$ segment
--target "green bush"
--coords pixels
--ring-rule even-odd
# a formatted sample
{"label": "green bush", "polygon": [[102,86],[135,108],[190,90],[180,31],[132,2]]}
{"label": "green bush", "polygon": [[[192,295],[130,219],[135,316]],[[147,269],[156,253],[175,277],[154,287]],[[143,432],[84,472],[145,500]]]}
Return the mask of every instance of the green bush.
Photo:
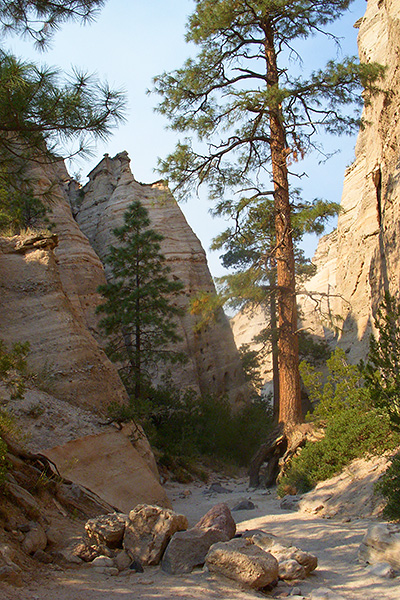
{"label": "green bush", "polygon": [[400,435],[394,432],[388,415],[383,414],[372,406],[369,389],[364,386],[361,372],[357,366],[349,365],[342,350],[336,349],[327,363],[328,375],[324,384],[322,374],[303,362],[300,366],[301,374],[304,382],[308,389],[311,400],[316,403],[314,413],[308,417],[324,429],[324,437],[316,442],[307,442],[299,455],[295,456],[280,481],[278,492],[281,496],[287,493],[302,493],[311,489],[319,482],[338,474],[351,460],[369,454],[377,454],[396,447],[400,442]]}
{"label": "green bush", "polygon": [[382,515],[389,520],[398,521],[400,520],[400,452],[393,457],[391,464],[378,482],[375,489],[386,498],[387,502]]}
{"label": "green bush", "polygon": [[383,418],[374,410],[365,411],[359,408],[350,408],[347,410],[343,410],[335,416],[328,420],[323,438],[316,442],[307,442],[299,455],[294,457],[287,472],[281,479],[278,488],[278,494],[282,496],[289,492],[294,493],[303,493],[313,488],[316,484],[337,474],[354,459],[369,454],[379,454],[389,449],[395,448],[399,443],[399,436],[392,431],[389,418]]}
{"label": "green bush", "polygon": [[146,397],[133,401],[130,406],[112,406],[112,416],[118,420],[137,419],[142,425],[153,447],[169,459],[180,457],[187,459],[198,457],[213,457],[238,465],[246,465],[270,429],[272,421],[271,410],[266,402],[257,399],[237,411],[233,411],[228,399],[223,397],[207,395],[199,397],[197,393],[190,389],[181,391],[167,379],[158,388],[147,390]]}

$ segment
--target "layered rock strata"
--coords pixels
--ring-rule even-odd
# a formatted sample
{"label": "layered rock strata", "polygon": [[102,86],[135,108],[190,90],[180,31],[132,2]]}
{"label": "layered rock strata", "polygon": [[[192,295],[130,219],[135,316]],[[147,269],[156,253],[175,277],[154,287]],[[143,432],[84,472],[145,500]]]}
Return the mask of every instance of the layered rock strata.
{"label": "layered rock strata", "polygon": [[96,319],[94,312],[99,300],[96,287],[105,280],[102,264],[73,218],[64,189],[64,182],[69,177],[63,167],[42,166],[35,175],[38,187],[52,192],[51,221],[55,224],[54,233],[35,234],[10,238],[0,238],[0,338],[9,343],[28,341],[30,345],[29,366],[43,386],[50,386],[54,395],[78,406],[89,408],[104,408],[112,401],[123,401],[127,396],[114,365],[110,362],[94,337]]}
{"label": "layered rock strata", "polygon": [[183,214],[164,182],[159,181],[152,184],[142,184],[135,180],[130,168],[130,159],[125,151],[111,159],[107,154],[89,175],[89,182],[79,191],[71,189],[70,200],[77,223],[102,261],[115,241],[112,230],[122,224],[124,212],[134,200],[139,200],[148,210],[152,228],[164,236],[161,249],[171,270],[171,276],[184,282],[184,292],[177,301],[185,311],[178,323],[178,332],[182,340],[179,349],[186,353],[189,359],[187,364],[174,371],[173,378],[181,386],[191,387],[205,393],[228,394],[234,403],[246,396],[246,387],[240,362],[228,321],[221,311],[215,323],[200,332],[195,332],[196,318],[190,314],[190,300],[200,292],[213,293],[215,289],[207,264],[205,253],[199,241],[187,223]]}

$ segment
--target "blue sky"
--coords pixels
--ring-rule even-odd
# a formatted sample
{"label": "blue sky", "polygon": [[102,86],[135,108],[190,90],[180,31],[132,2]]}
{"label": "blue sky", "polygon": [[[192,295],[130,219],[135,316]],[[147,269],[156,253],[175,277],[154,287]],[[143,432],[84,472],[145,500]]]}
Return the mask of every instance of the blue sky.
{"label": "blue sky", "polygon": [[[160,73],[180,67],[192,50],[184,40],[186,18],[194,8],[194,0],[108,0],[95,22],[89,25],[65,24],[55,36],[50,49],[44,53],[35,52],[30,42],[9,37],[6,44],[18,56],[50,65],[56,65],[69,73],[72,66],[95,73],[113,87],[125,90],[128,98],[127,120],[105,144],[98,143],[93,159],[68,166],[70,172],[81,171],[83,182],[86,175],[107,151],[112,156],[125,149],[131,157],[131,166],[136,180],[149,183],[159,178],[156,172],[157,157],[166,155],[174,149],[178,134],[166,130],[167,121],[153,110],[158,96],[145,94],[152,86],[152,78]],[[324,141],[327,151],[342,149],[324,165],[318,164],[318,160],[308,159],[303,166],[309,176],[299,183],[308,198],[323,197],[329,200],[340,201],[344,170],[354,159],[355,138],[344,137]],[[202,242],[207,252],[212,238],[227,225],[212,218],[208,212],[210,207],[205,199],[194,198],[181,206],[189,223]],[[357,30],[353,28],[354,22],[365,13],[366,0],[354,0],[349,13],[332,29],[341,39],[343,54],[355,54]],[[336,47],[331,43],[315,39],[302,45],[301,51],[306,68],[322,66],[328,58],[336,58]],[[215,277],[223,273],[217,253],[208,253],[210,270]],[[307,238],[304,247],[311,257],[316,247],[315,238]]]}

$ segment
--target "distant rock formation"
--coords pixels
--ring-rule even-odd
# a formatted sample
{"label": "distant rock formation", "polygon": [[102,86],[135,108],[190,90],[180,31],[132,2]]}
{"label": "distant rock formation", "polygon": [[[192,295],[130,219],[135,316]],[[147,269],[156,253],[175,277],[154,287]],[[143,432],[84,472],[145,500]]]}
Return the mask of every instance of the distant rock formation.
{"label": "distant rock formation", "polygon": [[195,332],[196,318],[188,311],[190,300],[200,292],[214,292],[215,288],[208,268],[205,253],[198,239],[191,229],[178,205],[164,182],[160,181],[150,184],[142,184],[135,180],[130,168],[130,159],[125,151],[112,158],[106,155],[89,175],[89,181],[80,191],[70,188],[70,199],[76,221],[101,260],[107,255],[109,246],[116,242],[111,230],[123,223],[123,214],[134,200],[139,200],[148,210],[152,228],[164,236],[161,249],[171,270],[171,275],[181,280],[185,284],[184,293],[177,300],[186,311],[178,324],[181,340],[180,348],[190,357],[187,364],[173,369],[173,380],[183,387],[191,387],[205,393],[227,394],[234,403],[246,398],[247,390],[241,365],[228,321],[222,311],[214,324],[199,332]]}

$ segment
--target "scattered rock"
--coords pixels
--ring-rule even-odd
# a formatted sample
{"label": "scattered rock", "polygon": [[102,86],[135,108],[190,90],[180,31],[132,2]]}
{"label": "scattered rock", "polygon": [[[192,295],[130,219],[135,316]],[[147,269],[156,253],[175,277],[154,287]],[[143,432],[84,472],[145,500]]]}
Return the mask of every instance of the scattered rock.
{"label": "scattered rock", "polygon": [[207,492],[222,493],[232,493],[232,490],[229,489],[222,486],[220,483],[216,482],[214,483],[212,483],[207,490]]}
{"label": "scattered rock", "polygon": [[132,560],[131,559],[125,550],[121,550],[123,551],[118,552],[115,557],[115,564],[119,571],[124,571],[122,570],[128,569],[131,564]]}
{"label": "scattered rock", "polygon": [[6,487],[7,492],[18,506],[24,510],[29,517],[36,520],[40,519],[41,515],[40,508],[37,502],[33,496],[26,490],[18,485],[13,483],[7,482]]}
{"label": "scattered rock", "polygon": [[321,587],[311,592],[310,600],[346,600],[344,597],[334,592],[328,588],[323,588]]}
{"label": "scattered rock", "polygon": [[256,507],[254,503],[249,499],[243,499],[231,509],[233,511],[250,510],[254,510]]}
{"label": "scattered rock", "polygon": [[49,564],[53,562],[53,559],[51,555],[47,553],[42,550],[39,549],[33,554],[33,558],[38,561],[44,564]]}
{"label": "scattered rock", "polygon": [[89,539],[93,540],[94,544],[100,546],[105,545],[110,548],[118,548],[122,547],[122,542],[125,530],[126,523],[128,522],[128,516],[121,513],[110,513],[112,514],[102,515],[93,519],[89,519],[85,525],[86,532]]}
{"label": "scattered rock", "polygon": [[24,551],[29,554],[34,554],[38,550],[44,550],[47,545],[47,537],[45,532],[43,528],[40,524],[32,522],[30,524],[30,528],[25,537],[21,545]]}
{"label": "scattered rock", "polygon": [[247,585],[253,588],[260,589],[265,587],[275,582],[278,578],[278,562],[270,553],[266,552],[246,539],[241,538],[237,538],[226,542],[217,543],[213,545],[207,555],[206,560],[207,567],[210,571],[218,573]]}
{"label": "scattered rock", "polygon": [[139,559],[143,565],[155,565],[159,563],[167,545],[174,533],[187,529],[188,525],[187,517],[180,515],[170,510],[151,505],[141,504],[129,513],[129,520],[126,526],[123,541],[123,547],[132,560]]}
{"label": "scattered rock", "polygon": [[115,563],[113,559],[109,557],[102,555],[104,556],[99,556],[95,558],[92,562],[93,567],[114,567]]}
{"label": "scattered rock", "polygon": [[236,524],[226,503],[220,503],[210,509],[195,526],[195,528],[204,529],[216,529],[221,531],[225,534],[227,539],[231,539],[235,536],[236,530]]}
{"label": "scattered rock", "polygon": [[296,560],[290,559],[285,560],[278,561],[279,569],[279,577],[284,580],[291,580],[304,579],[306,576],[306,572],[303,566],[299,564]]}
{"label": "scattered rock", "polygon": [[196,527],[184,531],[175,533],[165,551],[162,561],[162,569],[169,574],[190,573],[194,567],[203,565],[207,554],[211,546],[217,542],[226,541],[229,539],[223,531],[211,528],[205,529]]}
{"label": "scattered rock", "polygon": [[0,581],[5,581],[12,584],[17,585],[21,585],[22,580],[21,579],[21,569],[16,565],[11,566],[9,565],[0,566]]}
{"label": "scattered rock", "polygon": [[303,496],[295,495],[287,495],[282,498],[282,499],[280,503],[280,508],[284,510],[290,510],[294,511],[298,510],[299,506],[299,503],[302,497]]}
{"label": "scattered rock", "polygon": [[396,575],[395,571],[393,569],[390,564],[386,563],[375,563],[377,564],[371,566],[369,569],[369,573],[374,576],[385,579],[390,579],[395,577]]}
{"label": "scattered rock", "polygon": [[395,569],[400,569],[400,525],[385,523],[375,523],[370,526],[361,543],[358,554],[360,560],[370,564],[383,563],[389,563]]}

